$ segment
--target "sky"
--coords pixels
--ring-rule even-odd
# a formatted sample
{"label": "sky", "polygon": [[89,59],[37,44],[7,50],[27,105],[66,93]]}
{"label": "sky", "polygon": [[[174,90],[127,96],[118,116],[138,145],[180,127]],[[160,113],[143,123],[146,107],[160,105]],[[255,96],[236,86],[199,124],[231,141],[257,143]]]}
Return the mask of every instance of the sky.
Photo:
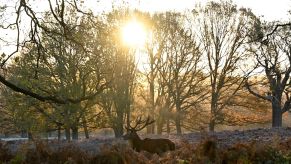
{"label": "sky", "polygon": [[[164,11],[169,10],[182,11],[188,9],[193,9],[197,3],[205,4],[208,0],[83,0],[86,7],[90,8],[97,12],[108,11],[112,9],[112,4],[115,4],[117,6],[121,5],[121,1],[125,2],[125,3],[134,8],[137,8],[141,10],[148,11]],[[291,10],[291,0],[234,0],[232,1],[240,7],[242,6],[244,7],[251,8],[254,13],[258,16],[263,16],[262,19],[268,21],[276,21],[274,20],[283,21],[290,21],[291,17],[288,13],[289,10]],[[48,3],[47,0],[35,0],[35,2],[39,2],[34,4],[37,7],[35,8],[41,11],[48,7]],[[0,0],[0,5],[6,4],[9,6],[14,6],[16,0]],[[11,48],[2,45],[0,48],[0,53],[7,50],[11,50]],[[4,33],[0,31],[0,38]],[[14,12],[15,11],[14,7],[11,8]],[[213,0],[218,1],[220,0]],[[13,35],[10,36],[13,37]]]}
{"label": "sky", "polygon": [[[238,7],[242,7],[249,8],[258,16],[260,16],[262,20],[269,21],[290,21],[291,17],[288,12],[291,8],[291,0],[232,0]],[[189,9],[193,9],[197,4],[201,3],[202,5],[207,3],[207,0],[123,0],[127,5],[144,11],[148,11],[152,12],[155,11],[166,11],[168,10],[181,11]],[[122,3],[118,0],[99,0],[99,3],[95,0],[86,0],[85,2],[86,6],[95,7],[95,11],[110,11],[112,8],[112,4],[118,6]],[[138,64],[139,70],[145,65],[142,63],[147,63],[147,59],[144,59],[146,55],[142,55],[142,53],[137,53]],[[219,0],[212,0],[215,1],[221,1]],[[95,4],[91,2],[95,2]]]}
{"label": "sky", "polygon": [[[244,7],[251,8],[254,13],[259,16],[265,15],[262,19],[269,21],[273,21],[277,20],[284,21],[288,21],[290,17],[288,19],[288,10],[291,10],[291,0],[234,0],[232,1],[240,7],[242,6]],[[208,0],[123,0],[127,3],[134,7],[142,10],[151,11],[159,11],[172,10],[181,11],[185,9],[189,9],[194,8],[195,4],[200,3],[205,4]],[[120,1],[112,0],[99,0],[98,4],[94,5],[101,7],[102,10],[110,10],[112,6],[112,2],[117,5],[120,4]],[[92,1],[98,2],[95,0],[87,0],[86,4],[87,3],[92,5],[89,6],[94,6]],[[220,0],[213,0],[218,1]]]}

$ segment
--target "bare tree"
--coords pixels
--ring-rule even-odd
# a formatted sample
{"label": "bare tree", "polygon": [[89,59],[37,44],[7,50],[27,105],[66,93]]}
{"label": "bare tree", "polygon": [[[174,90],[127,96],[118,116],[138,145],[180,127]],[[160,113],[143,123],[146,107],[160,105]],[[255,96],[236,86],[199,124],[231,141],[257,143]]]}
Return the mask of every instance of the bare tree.
{"label": "bare tree", "polygon": [[195,109],[195,105],[204,100],[206,91],[202,86],[205,81],[206,77],[202,71],[203,67],[201,63],[202,53],[200,52],[198,44],[195,41],[194,35],[192,35],[191,31],[186,29],[183,24],[183,16],[175,13],[167,13],[165,18],[167,21],[167,27],[164,32],[166,36],[165,45],[165,50],[160,59],[159,72],[160,76],[163,80],[163,82],[166,87],[165,93],[169,96],[171,105],[175,111],[175,122],[176,126],[177,134],[182,134],[182,121],[190,108]]}
{"label": "bare tree", "polygon": [[270,33],[273,35],[268,35],[267,41],[260,45],[258,50],[252,50],[252,52],[255,56],[260,69],[263,68],[265,78],[263,87],[268,88],[265,94],[258,93],[254,88],[255,85],[249,81],[246,82],[246,86],[250,93],[264,100],[269,101],[272,105],[272,127],[282,127],[282,114],[286,112],[291,109],[291,89],[290,91],[291,83],[290,75],[291,71],[291,47],[290,45],[291,41],[290,34],[290,30],[286,27],[279,29],[274,30]]}
{"label": "bare tree", "polygon": [[[199,49],[194,40],[193,36],[190,31],[185,29],[183,25],[183,16],[184,15],[172,12],[154,14],[151,18],[151,33],[146,48],[146,52],[148,55],[148,63],[146,66],[145,73],[149,88],[147,97],[145,94],[143,96],[148,104],[150,118],[156,118],[157,132],[161,135],[163,126],[167,122],[167,132],[170,133],[170,120],[173,120],[174,124],[176,124],[177,131],[180,135],[182,133],[181,122],[183,116],[189,109],[194,107],[196,102],[201,101],[203,96],[199,95],[201,91],[201,85],[205,79],[201,70],[201,65],[199,65],[201,57],[201,53],[199,53]],[[148,127],[148,132],[154,133],[155,128],[153,125]]]}
{"label": "bare tree", "polygon": [[[149,28],[151,29],[151,33],[148,39],[145,47],[145,51],[148,56],[148,63],[145,63],[146,67],[142,74],[146,77],[148,85],[148,97],[146,93],[142,96],[149,105],[147,106],[148,110],[148,115],[153,119],[158,117],[156,122],[157,128],[157,133],[161,133],[162,126],[164,118],[162,118],[158,111],[161,111],[165,103],[161,101],[165,96],[164,90],[165,86],[161,82],[159,78],[159,67],[161,59],[161,55],[165,50],[165,35],[164,31],[167,26],[164,18],[164,14],[156,14],[149,18]],[[155,124],[150,124],[152,125],[147,126],[147,133],[155,133]]]}
{"label": "bare tree", "polygon": [[230,2],[225,2],[221,1],[219,2],[210,2],[204,7],[199,7],[192,11],[193,15],[192,23],[193,31],[197,34],[198,42],[201,43],[201,48],[205,57],[205,64],[207,64],[207,73],[210,77],[209,81],[210,83],[210,113],[209,130],[214,131],[215,126],[224,122],[225,118],[224,111],[231,101],[242,87],[244,83],[245,78],[249,73],[243,73],[247,70],[242,70],[243,63],[247,58],[247,54],[243,46],[249,41],[249,36],[254,34],[252,29],[256,25],[258,21],[251,11],[243,8],[239,9]]}

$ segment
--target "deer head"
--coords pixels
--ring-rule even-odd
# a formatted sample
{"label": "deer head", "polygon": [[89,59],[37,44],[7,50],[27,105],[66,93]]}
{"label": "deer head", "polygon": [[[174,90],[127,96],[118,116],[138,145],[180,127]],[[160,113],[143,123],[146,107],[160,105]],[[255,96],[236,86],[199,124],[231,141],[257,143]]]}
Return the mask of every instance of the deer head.
{"label": "deer head", "polygon": [[138,117],[135,122],[135,125],[133,126],[129,125],[129,127],[124,127],[127,129],[128,133],[122,137],[126,140],[140,140],[139,135],[138,137],[137,132],[143,129],[147,126],[155,122],[155,121],[150,119],[150,117],[146,118],[148,119],[142,120],[142,118],[140,117]]}

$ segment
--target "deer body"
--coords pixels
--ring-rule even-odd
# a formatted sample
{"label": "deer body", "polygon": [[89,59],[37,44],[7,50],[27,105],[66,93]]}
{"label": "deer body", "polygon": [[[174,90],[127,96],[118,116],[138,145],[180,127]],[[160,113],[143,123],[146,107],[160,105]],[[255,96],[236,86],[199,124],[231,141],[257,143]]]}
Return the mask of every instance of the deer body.
{"label": "deer body", "polygon": [[160,154],[164,152],[169,151],[175,150],[175,144],[171,141],[168,139],[151,139],[147,138],[143,140],[142,146],[143,150],[147,151],[151,153],[155,153]]}
{"label": "deer body", "polygon": [[129,133],[122,137],[126,140],[130,140],[129,141],[131,144],[133,149],[138,152],[142,151],[146,151],[150,153],[156,153],[160,155],[165,152],[175,150],[175,145],[171,140],[167,139],[154,139],[146,138],[143,140],[138,136],[136,132],[132,132],[134,133]]}
{"label": "deer body", "polygon": [[[131,144],[133,149],[138,152],[142,151],[146,151],[150,153],[156,153],[160,155],[165,152],[168,151],[175,150],[175,145],[171,140],[167,139],[154,139],[146,138],[142,140],[138,135],[137,132],[138,131],[144,128],[145,126],[150,124],[154,122],[152,121],[150,122],[148,118],[145,122],[140,121],[142,120],[137,121],[137,125],[136,126],[134,127],[126,128],[128,129],[128,133],[122,137],[126,140],[130,140],[129,141]],[[144,126],[140,127],[142,128],[137,129],[137,126],[138,124],[142,124],[140,123],[144,123]]]}

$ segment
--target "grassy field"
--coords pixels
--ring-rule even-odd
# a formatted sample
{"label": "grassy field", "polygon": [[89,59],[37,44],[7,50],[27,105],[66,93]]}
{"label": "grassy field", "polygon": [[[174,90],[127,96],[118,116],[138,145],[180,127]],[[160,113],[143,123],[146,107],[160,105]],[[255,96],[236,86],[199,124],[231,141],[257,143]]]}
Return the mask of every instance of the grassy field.
{"label": "grassy field", "polygon": [[[290,128],[273,130],[269,129],[260,129],[249,131],[233,131],[208,134],[189,134],[181,136],[177,136],[169,137],[176,143],[176,151],[167,152],[160,156],[156,154],[151,154],[147,152],[134,152],[125,141],[112,139],[106,140],[91,139],[86,141],[78,141],[69,143],[54,141],[34,141],[2,142],[0,144],[0,161],[3,163],[49,163],[53,164],[60,163],[77,163],[124,164],[142,164],[150,163],[154,164],[163,163],[171,164],[202,163],[287,163],[291,163],[291,139],[289,135]],[[200,137],[194,138],[195,135]],[[10,149],[13,147],[15,150]],[[245,137],[244,139],[242,133]]]}

